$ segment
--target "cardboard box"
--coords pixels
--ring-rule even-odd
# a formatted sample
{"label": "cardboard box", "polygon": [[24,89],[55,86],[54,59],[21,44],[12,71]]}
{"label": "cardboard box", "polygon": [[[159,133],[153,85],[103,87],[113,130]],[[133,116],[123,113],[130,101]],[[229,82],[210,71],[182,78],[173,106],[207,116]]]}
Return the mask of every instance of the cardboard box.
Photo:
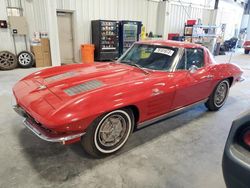
{"label": "cardboard box", "polygon": [[37,59],[43,59],[43,55],[42,46],[41,45],[37,45],[35,46],[31,46],[31,51],[34,55],[36,60]]}
{"label": "cardboard box", "polygon": [[44,52],[50,52],[50,46],[49,39],[47,38],[41,38],[41,44],[43,53]]}
{"label": "cardboard box", "polygon": [[44,59],[35,59],[35,63],[36,67],[44,67]]}
{"label": "cardboard box", "polygon": [[44,60],[44,65],[45,67],[52,66],[51,58],[51,54],[48,52],[49,53],[45,53],[43,54]]}
{"label": "cardboard box", "polygon": [[49,40],[48,38],[41,38],[40,45],[31,46],[31,52],[34,54],[36,63],[36,67],[45,67],[52,66],[51,57],[50,49]]}

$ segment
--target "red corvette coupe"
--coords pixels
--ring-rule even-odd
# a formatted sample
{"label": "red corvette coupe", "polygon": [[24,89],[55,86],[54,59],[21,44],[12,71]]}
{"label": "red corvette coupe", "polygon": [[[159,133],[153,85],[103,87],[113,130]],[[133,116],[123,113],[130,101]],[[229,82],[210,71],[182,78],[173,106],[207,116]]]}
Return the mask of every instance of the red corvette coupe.
{"label": "red corvette coupe", "polygon": [[86,64],[78,64],[45,69],[34,73],[22,79],[14,86],[13,91],[16,100],[15,111],[25,117],[24,125],[40,138],[52,142],[59,142],[66,144],[80,141],[87,152],[95,156],[101,156],[111,154],[122,147],[135,127],[139,128],[153,123],[162,119],[172,116],[197,104],[204,103],[209,110],[215,111],[222,107],[228,95],[229,89],[234,83],[242,80],[242,70],[233,64],[217,64],[206,48],[195,44],[169,41],[148,41],[135,43],[119,60],[113,62]]}

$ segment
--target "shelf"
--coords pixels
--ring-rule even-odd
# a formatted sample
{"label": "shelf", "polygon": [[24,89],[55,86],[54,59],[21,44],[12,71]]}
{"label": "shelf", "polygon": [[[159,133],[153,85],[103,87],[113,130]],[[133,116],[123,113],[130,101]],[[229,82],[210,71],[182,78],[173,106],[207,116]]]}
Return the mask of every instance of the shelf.
{"label": "shelf", "polygon": [[199,37],[216,37],[218,35],[207,34],[204,34],[200,35],[193,35],[192,37],[196,38]]}
{"label": "shelf", "polygon": [[212,25],[194,25],[194,27],[207,28],[218,28],[218,26]]}
{"label": "shelf", "polygon": [[209,35],[203,34],[205,35],[193,35],[195,36],[191,35],[184,35],[184,37],[190,37],[194,38],[203,37],[216,37],[218,35]]}
{"label": "shelf", "polygon": [[193,27],[206,28],[218,28],[218,26],[214,25],[185,25],[185,27]]}

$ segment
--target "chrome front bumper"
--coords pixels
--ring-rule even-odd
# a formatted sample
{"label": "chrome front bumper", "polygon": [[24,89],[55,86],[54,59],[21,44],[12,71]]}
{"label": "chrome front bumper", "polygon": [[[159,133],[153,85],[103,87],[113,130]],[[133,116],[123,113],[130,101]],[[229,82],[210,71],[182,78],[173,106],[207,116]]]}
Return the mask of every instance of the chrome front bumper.
{"label": "chrome front bumper", "polygon": [[245,77],[241,76],[239,77],[234,81],[239,82],[243,82],[245,79]]}
{"label": "chrome front bumper", "polygon": [[37,136],[43,140],[50,142],[60,142],[64,144],[65,144],[66,141],[68,141],[79,138],[85,134],[85,132],[75,134],[67,135],[58,135],[51,133],[47,131],[34,121],[30,119],[26,112],[20,107],[18,105],[14,105],[13,108],[18,114],[26,118],[23,120],[23,124],[31,131]]}
{"label": "chrome front bumper", "polygon": [[239,81],[239,82],[243,82],[245,79],[245,77],[241,77]]}

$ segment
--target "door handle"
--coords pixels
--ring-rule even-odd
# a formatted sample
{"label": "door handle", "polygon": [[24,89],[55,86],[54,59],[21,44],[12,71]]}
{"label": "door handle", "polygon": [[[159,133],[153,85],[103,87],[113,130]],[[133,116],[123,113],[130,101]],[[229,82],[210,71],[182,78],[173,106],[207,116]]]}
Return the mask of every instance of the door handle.
{"label": "door handle", "polygon": [[163,93],[163,91],[158,89],[159,88],[156,88],[152,89],[152,94],[150,95],[154,96],[159,95]]}

